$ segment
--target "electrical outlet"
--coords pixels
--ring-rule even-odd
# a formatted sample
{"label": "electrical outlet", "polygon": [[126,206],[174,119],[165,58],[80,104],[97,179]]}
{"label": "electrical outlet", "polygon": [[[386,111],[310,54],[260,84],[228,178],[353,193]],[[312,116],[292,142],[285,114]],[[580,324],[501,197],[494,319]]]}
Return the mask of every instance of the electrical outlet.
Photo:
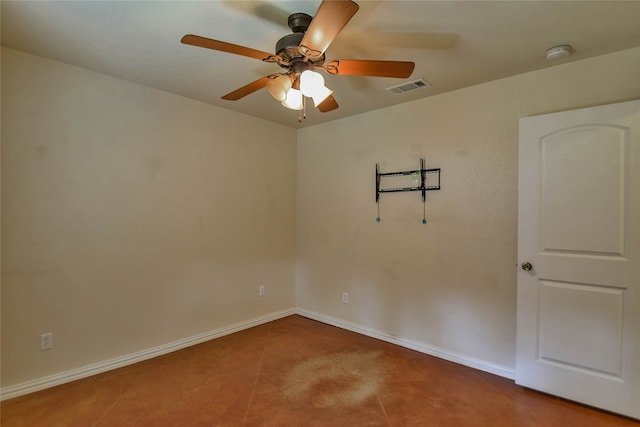
{"label": "electrical outlet", "polygon": [[342,301],[345,305],[346,304],[349,302],[349,294],[347,292],[343,292],[342,295]]}
{"label": "electrical outlet", "polygon": [[45,350],[52,349],[53,347],[53,334],[51,333],[40,334],[40,351]]}
{"label": "electrical outlet", "polygon": [[260,285],[259,288],[259,296],[262,297],[265,295],[265,287],[264,285]]}

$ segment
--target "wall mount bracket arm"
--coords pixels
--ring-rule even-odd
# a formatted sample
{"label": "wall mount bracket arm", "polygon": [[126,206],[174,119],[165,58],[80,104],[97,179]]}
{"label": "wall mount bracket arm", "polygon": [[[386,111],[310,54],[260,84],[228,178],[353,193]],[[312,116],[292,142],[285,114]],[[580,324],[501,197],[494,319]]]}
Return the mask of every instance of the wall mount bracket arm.
{"label": "wall mount bracket arm", "polygon": [[[404,171],[381,173],[379,169],[379,164],[376,164],[376,202],[378,204],[381,193],[404,192],[408,192],[421,191],[423,203],[426,201],[426,191],[440,190],[440,168],[426,169],[424,167],[424,159],[420,159],[420,169]],[[392,177],[416,175],[420,175],[420,186],[390,188],[381,188],[381,179],[387,177]],[[437,174],[436,185],[426,185],[426,174]]]}

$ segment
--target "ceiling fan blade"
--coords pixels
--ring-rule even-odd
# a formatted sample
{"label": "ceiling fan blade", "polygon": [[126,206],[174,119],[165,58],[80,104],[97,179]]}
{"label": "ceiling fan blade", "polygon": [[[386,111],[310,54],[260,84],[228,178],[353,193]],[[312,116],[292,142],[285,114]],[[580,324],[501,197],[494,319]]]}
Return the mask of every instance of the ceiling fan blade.
{"label": "ceiling fan blade", "polygon": [[359,9],[359,6],[351,0],[324,0],[319,7],[300,44],[300,46],[310,50],[312,54],[321,55],[329,46],[333,41],[337,35],[351,19]]}
{"label": "ceiling fan blade", "polygon": [[325,112],[331,111],[338,108],[338,105],[333,95],[329,95],[326,99],[317,106],[318,110],[324,113]]}
{"label": "ceiling fan blade", "polygon": [[181,42],[185,44],[191,45],[234,54],[245,56],[261,60],[265,60],[273,56],[272,54],[262,51],[237,45],[191,34],[188,34],[182,37]]}
{"label": "ceiling fan blade", "polygon": [[330,74],[360,76],[389,77],[402,78],[408,78],[413,72],[415,65],[413,62],[397,61],[364,60],[332,60],[325,63],[325,70]]}
{"label": "ceiling fan blade", "polygon": [[223,96],[222,99],[235,101],[240,99],[252,93],[265,87],[271,78],[269,76],[265,76],[234,91],[228,94]]}

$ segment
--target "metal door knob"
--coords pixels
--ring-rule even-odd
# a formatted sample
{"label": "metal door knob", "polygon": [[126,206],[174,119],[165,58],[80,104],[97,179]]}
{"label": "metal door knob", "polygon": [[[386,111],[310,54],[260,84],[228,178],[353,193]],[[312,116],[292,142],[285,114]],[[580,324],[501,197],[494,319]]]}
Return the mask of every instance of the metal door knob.
{"label": "metal door knob", "polygon": [[529,262],[524,262],[523,264],[522,262],[521,268],[525,271],[529,271],[533,269],[533,265]]}

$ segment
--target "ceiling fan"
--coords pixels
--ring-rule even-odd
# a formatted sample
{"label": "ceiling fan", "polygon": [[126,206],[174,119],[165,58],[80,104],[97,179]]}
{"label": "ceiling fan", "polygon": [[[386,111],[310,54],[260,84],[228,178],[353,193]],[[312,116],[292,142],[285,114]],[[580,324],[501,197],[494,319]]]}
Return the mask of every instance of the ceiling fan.
{"label": "ceiling fan", "polygon": [[[338,34],[357,12],[360,7],[351,0],[323,0],[314,17],[304,13],[294,13],[288,17],[288,26],[293,31],[276,42],[275,54],[187,33],[181,40],[182,43],[253,58],[276,64],[286,70],[281,73],[275,73],[261,78],[223,96],[224,100],[238,100],[266,86],[272,96],[288,108],[304,111],[305,107],[305,97],[312,98],[316,107],[323,113],[339,108],[332,91],[324,85],[324,77],[315,71],[322,70],[329,74],[339,75],[408,78],[412,73],[415,65],[413,62],[399,61],[364,60],[335,60],[325,61],[325,52]],[[299,117],[299,122],[305,117],[302,112]]]}

